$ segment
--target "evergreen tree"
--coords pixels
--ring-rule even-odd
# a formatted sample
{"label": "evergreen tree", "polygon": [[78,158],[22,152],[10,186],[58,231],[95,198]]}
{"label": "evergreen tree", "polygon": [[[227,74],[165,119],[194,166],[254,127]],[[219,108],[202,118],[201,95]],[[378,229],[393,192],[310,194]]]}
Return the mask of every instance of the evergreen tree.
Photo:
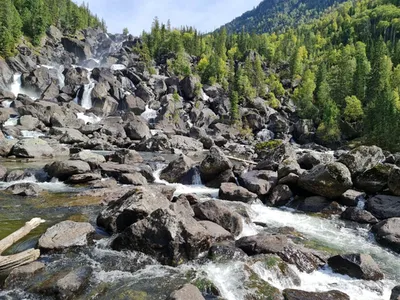
{"label": "evergreen tree", "polygon": [[303,77],[302,81],[299,87],[295,90],[294,97],[299,110],[299,117],[306,119],[312,119],[318,114],[318,110],[314,104],[314,99],[313,95],[316,88],[315,77],[314,73],[310,70],[306,70]]}
{"label": "evergreen tree", "polygon": [[366,45],[361,42],[357,42],[355,46],[356,50],[355,56],[356,60],[356,68],[353,81],[354,83],[354,94],[357,98],[363,102],[365,99],[366,86],[369,74],[371,70],[371,67],[366,54]]}

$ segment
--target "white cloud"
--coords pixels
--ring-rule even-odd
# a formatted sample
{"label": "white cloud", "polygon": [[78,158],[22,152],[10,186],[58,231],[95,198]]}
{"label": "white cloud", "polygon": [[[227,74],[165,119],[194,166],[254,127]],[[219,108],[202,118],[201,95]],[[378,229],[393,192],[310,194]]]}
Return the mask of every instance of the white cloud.
{"label": "white cloud", "polygon": [[138,35],[144,30],[149,30],[154,17],[158,16],[160,21],[166,23],[169,18],[173,26],[178,27],[187,25],[195,27],[203,32],[211,31],[230,21],[241,14],[259,4],[261,0],[202,0],[130,0],[115,0],[111,2],[108,0],[86,0],[92,12],[96,13],[100,18],[104,18],[108,26],[108,29],[110,33],[121,32],[124,27],[127,27],[132,34]]}

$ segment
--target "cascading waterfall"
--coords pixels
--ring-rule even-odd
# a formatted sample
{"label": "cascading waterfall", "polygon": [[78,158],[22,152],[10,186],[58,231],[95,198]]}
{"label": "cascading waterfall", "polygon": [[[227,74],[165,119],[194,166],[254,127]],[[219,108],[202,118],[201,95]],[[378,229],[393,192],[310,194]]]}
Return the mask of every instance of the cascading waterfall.
{"label": "cascading waterfall", "polygon": [[88,72],[88,77],[89,83],[85,85],[84,86],[84,90],[81,101],[81,106],[86,109],[90,109],[92,108],[92,104],[91,93],[95,86],[95,82],[92,80],[91,75],[91,71]]}
{"label": "cascading waterfall", "polygon": [[61,65],[60,66],[57,70],[57,76],[59,84],[59,89],[62,89],[65,85],[65,77],[63,73],[64,71],[64,67],[65,66]]}
{"label": "cascading waterfall", "polygon": [[17,97],[20,92],[21,94],[21,87],[22,83],[21,79],[22,75],[23,74],[17,73],[13,75],[13,82],[10,87],[11,92]]}
{"label": "cascading waterfall", "polygon": [[157,117],[157,111],[153,109],[150,108],[149,105],[146,105],[145,107],[145,111],[141,114],[141,118],[142,117],[150,124],[154,124],[154,121]]}

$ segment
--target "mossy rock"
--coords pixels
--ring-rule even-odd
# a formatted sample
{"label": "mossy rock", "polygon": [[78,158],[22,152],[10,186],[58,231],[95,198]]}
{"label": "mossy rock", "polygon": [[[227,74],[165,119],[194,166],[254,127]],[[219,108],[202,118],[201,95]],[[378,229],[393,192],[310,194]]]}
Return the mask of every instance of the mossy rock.
{"label": "mossy rock", "polygon": [[272,150],[282,145],[283,143],[283,141],[281,140],[272,140],[270,141],[257,143],[255,146],[255,148],[257,151],[268,150]]}
{"label": "mossy rock", "polygon": [[280,290],[271,285],[267,282],[260,278],[254,271],[247,267],[245,269],[248,275],[248,279],[244,282],[244,286],[247,291],[247,293],[244,297],[245,300],[282,300],[283,298],[282,294]]}

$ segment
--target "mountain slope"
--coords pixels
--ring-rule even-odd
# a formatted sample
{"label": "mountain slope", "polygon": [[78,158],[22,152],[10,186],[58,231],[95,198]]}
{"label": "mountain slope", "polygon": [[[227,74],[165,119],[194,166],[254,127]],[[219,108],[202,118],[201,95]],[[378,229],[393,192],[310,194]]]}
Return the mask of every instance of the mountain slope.
{"label": "mountain slope", "polygon": [[344,2],[344,0],[264,0],[254,9],[245,13],[224,26],[230,33],[243,31],[260,33],[281,31],[288,27],[290,27],[310,21],[312,19],[317,18],[320,14],[333,5]]}

